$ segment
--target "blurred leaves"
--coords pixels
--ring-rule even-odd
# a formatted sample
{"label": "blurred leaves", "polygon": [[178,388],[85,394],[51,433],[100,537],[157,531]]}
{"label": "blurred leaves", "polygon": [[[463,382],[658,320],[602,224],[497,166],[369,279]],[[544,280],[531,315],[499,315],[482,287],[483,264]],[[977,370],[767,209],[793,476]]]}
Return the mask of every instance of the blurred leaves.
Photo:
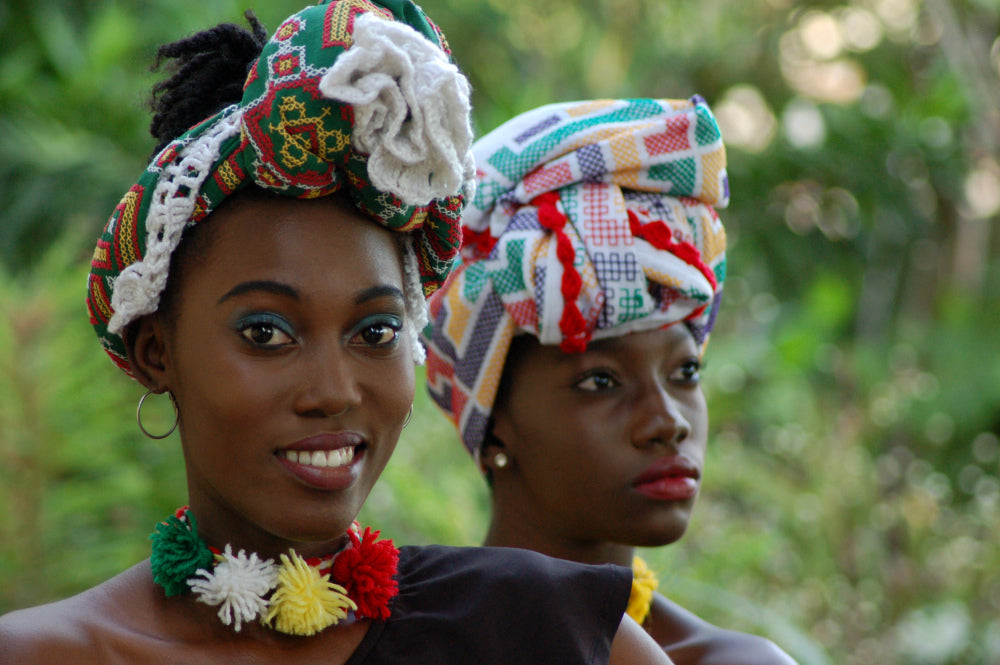
{"label": "blurred leaves", "polygon": [[[725,302],[709,351],[705,379],[714,430],[705,487],[689,534],[679,544],[648,553],[669,596],[713,622],[770,636],[807,664],[904,662],[971,665],[1000,662],[1000,550],[1000,237],[1000,81],[1000,4],[995,0],[770,0],[681,2],[674,0],[426,0],[422,4],[448,35],[456,60],[473,81],[475,122],[481,133],[539,104],[600,96],[705,96],[717,110],[729,150],[733,204],[723,213],[730,243]],[[184,501],[183,465],[175,436],[158,443],[142,439],[132,420],[140,386],[121,378],[91,337],[83,304],[84,276],[93,238],[152,148],[144,103],[154,75],[148,71],[156,46],[221,21],[241,22],[247,2],[232,0],[9,0],[0,6],[0,503],[0,611],[57,598],[92,585],[147,555],[151,525]],[[419,391],[414,417],[361,517],[400,542],[475,544],[485,531],[489,496],[450,426]],[[299,3],[261,0],[251,6],[271,30]]]}

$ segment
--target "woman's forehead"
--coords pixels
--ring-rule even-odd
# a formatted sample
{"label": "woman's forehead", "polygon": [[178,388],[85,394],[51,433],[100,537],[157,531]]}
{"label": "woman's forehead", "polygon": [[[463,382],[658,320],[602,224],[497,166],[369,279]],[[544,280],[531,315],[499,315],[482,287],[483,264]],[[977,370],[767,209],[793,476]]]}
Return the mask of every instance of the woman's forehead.
{"label": "woman's forehead", "polygon": [[216,226],[212,231],[213,239],[203,250],[205,254],[184,267],[189,271],[206,270],[212,279],[222,283],[243,281],[247,279],[267,279],[296,286],[311,283],[344,283],[339,286],[356,285],[358,289],[370,288],[374,284],[396,285],[402,291],[401,249],[394,234],[347,207],[325,200],[303,200],[273,197],[256,197],[220,211],[204,222]]}

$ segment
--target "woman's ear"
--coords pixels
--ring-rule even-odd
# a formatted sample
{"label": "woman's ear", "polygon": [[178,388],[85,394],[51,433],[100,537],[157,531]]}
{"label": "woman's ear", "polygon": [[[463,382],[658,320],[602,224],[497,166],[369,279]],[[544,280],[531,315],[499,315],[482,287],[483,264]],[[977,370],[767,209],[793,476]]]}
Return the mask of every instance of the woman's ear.
{"label": "woman's ear", "polygon": [[491,418],[483,444],[480,450],[479,463],[481,470],[492,478],[492,475],[508,467],[512,460],[511,454],[504,442],[496,433],[496,422]]}
{"label": "woman's ear", "polygon": [[160,317],[155,314],[143,316],[131,324],[125,331],[124,340],[131,369],[135,378],[147,388],[159,393],[169,389],[167,373],[168,365],[167,359],[166,328]]}

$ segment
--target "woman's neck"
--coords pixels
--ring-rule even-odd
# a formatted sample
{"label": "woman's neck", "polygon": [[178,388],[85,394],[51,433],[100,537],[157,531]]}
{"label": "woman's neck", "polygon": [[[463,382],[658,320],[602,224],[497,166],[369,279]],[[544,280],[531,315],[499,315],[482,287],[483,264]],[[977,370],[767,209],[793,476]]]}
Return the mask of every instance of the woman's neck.
{"label": "woman's neck", "polygon": [[628,567],[632,565],[634,546],[603,541],[593,541],[570,538],[563,534],[537,529],[527,520],[519,519],[502,519],[494,509],[493,517],[488,531],[484,539],[484,546],[511,547],[532,550],[556,558],[590,564],[612,563]]}

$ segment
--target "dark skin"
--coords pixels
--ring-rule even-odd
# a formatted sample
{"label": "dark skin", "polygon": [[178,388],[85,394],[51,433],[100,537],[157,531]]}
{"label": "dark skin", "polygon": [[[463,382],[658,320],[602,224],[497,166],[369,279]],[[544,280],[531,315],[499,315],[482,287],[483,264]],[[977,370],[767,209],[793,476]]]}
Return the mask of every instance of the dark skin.
{"label": "dark skin", "polygon": [[[308,558],[338,551],[350,526],[394,449],[413,399],[415,378],[408,334],[400,251],[394,234],[359,215],[340,197],[303,201],[250,192],[239,195],[211,215],[212,233],[194,242],[199,256],[175,262],[180,274],[160,311],[134,322],[126,336],[135,377],[149,389],[173,394],[179,412],[190,505],[206,543],[220,548],[227,544],[273,558],[291,549]],[[0,617],[0,665],[44,663],[105,664],[294,663],[298,665],[346,663],[370,627],[369,621],[343,622],[308,638],[285,635],[256,623],[244,624],[239,634],[219,620],[216,608],[198,602],[191,593],[168,598],[153,581],[148,559],[95,588],[66,600]],[[612,646],[612,664],[669,662],[636,623],[625,618]],[[354,457],[346,464],[326,467],[289,461],[290,452],[343,449],[351,447]]]}
{"label": "dark skin", "polygon": [[[533,336],[514,338],[493,412],[493,429],[479,456],[492,488],[492,518],[484,545],[529,548],[554,557],[589,563],[613,563],[631,567],[635,547],[662,546],[679,540],[686,531],[701,483],[708,437],[707,407],[700,385],[700,352],[689,330],[681,323],[667,328],[594,341],[583,354],[565,354],[557,347],[540,345]],[[795,661],[768,640],[711,625],[657,593],[643,627],[676,663],[696,665],[791,665]],[[495,461],[501,451],[508,461],[501,467]]]}

